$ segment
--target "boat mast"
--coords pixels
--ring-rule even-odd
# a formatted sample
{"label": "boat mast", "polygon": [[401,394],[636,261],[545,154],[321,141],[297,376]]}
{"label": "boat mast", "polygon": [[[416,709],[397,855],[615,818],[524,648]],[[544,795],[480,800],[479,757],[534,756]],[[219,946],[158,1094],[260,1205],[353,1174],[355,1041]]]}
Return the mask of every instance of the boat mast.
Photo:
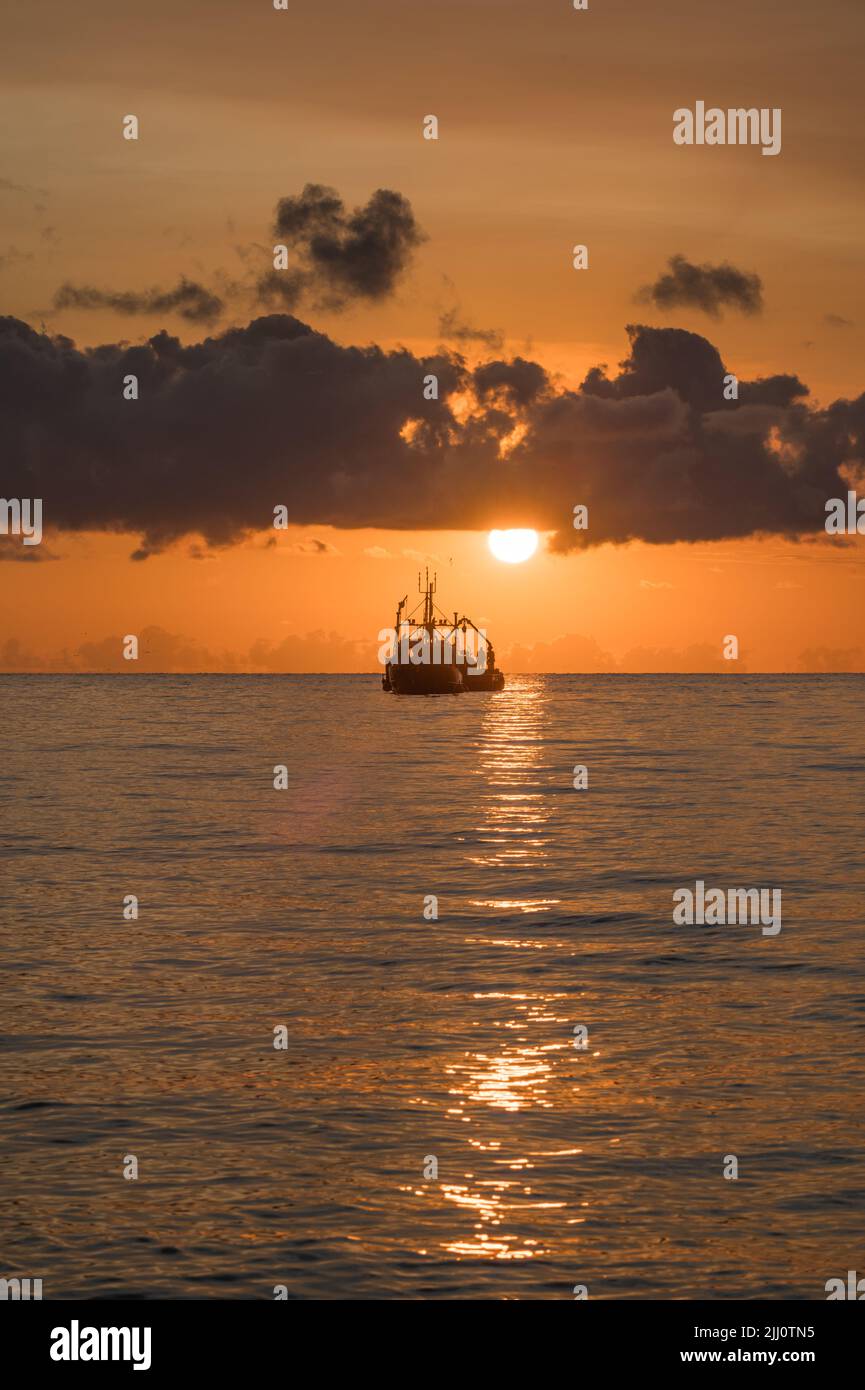
{"label": "boat mast", "polygon": [[[428,567],[426,567],[426,582],[424,612],[424,626],[428,628],[432,626],[434,618],[434,613],[433,594],[436,588],[437,575],[434,575],[433,581],[430,581]],[[420,588],[420,572],[419,574],[419,590]]]}

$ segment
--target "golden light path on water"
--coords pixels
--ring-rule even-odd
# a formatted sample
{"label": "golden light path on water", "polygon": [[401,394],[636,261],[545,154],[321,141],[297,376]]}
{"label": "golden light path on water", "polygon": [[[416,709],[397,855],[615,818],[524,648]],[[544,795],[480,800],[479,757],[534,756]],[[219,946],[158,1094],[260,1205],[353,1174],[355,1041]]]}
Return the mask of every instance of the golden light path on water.
{"label": "golden light path on water", "polygon": [[[501,871],[511,882],[516,869],[523,885],[527,879],[543,886],[549,844],[550,798],[544,791],[542,762],[547,695],[542,685],[518,680],[490,702],[483,724],[478,767],[486,785],[480,797],[480,852],[467,856],[485,885]],[[491,1025],[488,1010],[478,1017],[486,1043],[446,1068],[452,1101],[448,1113],[468,1124],[485,1124],[484,1113],[512,1114],[553,1111],[564,1099],[555,1063],[568,1046],[569,1015],[562,1010],[563,992],[477,990],[469,997],[483,1003],[500,1002],[502,1009]],[[487,1166],[507,1170],[508,1175],[481,1176],[468,1172],[464,1183],[442,1182],[437,1190],[463,1216],[473,1218],[471,1231],[461,1230],[441,1246],[452,1257],[491,1260],[529,1260],[549,1252],[549,1226],[541,1214],[563,1212],[566,1202],[549,1200],[526,1179],[548,1158],[579,1157],[579,1147],[532,1148],[524,1152],[508,1152],[502,1139],[472,1139],[468,1142]],[[508,892],[498,896],[472,897],[467,903],[476,915],[534,917],[560,905],[559,897]],[[490,935],[466,934],[467,947],[536,954],[567,943],[509,932],[500,925]],[[556,1217],[557,1226],[579,1224],[583,1217]],[[429,1187],[417,1194],[429,1196]]]}

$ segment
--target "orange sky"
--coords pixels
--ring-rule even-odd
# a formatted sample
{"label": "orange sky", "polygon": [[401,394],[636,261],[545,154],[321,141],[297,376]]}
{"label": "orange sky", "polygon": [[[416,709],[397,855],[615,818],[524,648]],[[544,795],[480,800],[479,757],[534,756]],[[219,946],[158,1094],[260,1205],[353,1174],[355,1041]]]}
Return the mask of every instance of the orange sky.
{"label": "orange sky", "polygon": [[[333,185],[351,208],[382,186],[405,195],[427,237],[390,298],[337,311],[295,311],[337,342],[434,352],[443,311],[503,337],[496,357],[522,353],[576,388],[589,368],[627,356],[626,323],[681,327],[706,336],[742,378],[795,372],[820,405],[861,394],[864,334],[861,64],[863,13],[860,0],[750,0],[713,7],[595,0],[580,14],[564,2],[440,1],[433,7],[386,0],[293,7],[287,14],[248,0],[199,0],[131,7],[91,0],[86,11],[35,1],[12,15],[0,60],[4,90],[0,115],[0,288],[2,311],[86,345],[144,339],[164,327],[187,343],[250,317],[234,300],[221,324],[204,329],[178,318],[50,308],[62,281],[119,289],[174,285],[181,274],[215,285],[242,278],[254,247],[268,260],[274,204],[311,182]],[[340,530],[319,523],[191,558],[191,537],[140,564],[129,561],[137,535],[46,533],[51,562],[1,564],[0,663],[9,668],[105,664],[98,644],[152,628],[155,664],[243,669],[365,669],[398,598],[415,587],[419,557],[433,556],[442,607],[467,609],[515,669],[714,669],[725,634],[738,634],[743,669],[865,669],[862,544],[772,539],[653,546],[638,542],[506,566],[491,558],[481,532]],[[765,310],[752,318],[728,309],[718,320],[687,306],[664,312],[634,299],[678,251],[698,263],[726,261],[762,277]],[[770,160],[754,148],[678,149],[671,140],[671,111],[700,97],[723,106],[782,107],[783,153]],[[122,141],[119,121],[129,111],[141,118],[140,141]],[[576,241],[590,246],[590,270],[574,272],[569,252]],[[421,120],[432,111],[441,121],[438,142],[421,139]],[[323,630],[339,641],[286,642]]]}

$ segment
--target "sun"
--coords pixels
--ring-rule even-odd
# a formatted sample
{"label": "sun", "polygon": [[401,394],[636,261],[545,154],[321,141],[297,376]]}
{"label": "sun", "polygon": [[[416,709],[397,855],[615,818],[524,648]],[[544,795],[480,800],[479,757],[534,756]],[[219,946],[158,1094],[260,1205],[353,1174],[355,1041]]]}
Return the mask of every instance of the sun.
{"label": "sun", "polygon": [[538,533],[532,529],[511,529],[507,530],[494,530],[489,533],[488,541],[489,549],[498,560],[511,564],[522,563],[534,555],[538,546]]}

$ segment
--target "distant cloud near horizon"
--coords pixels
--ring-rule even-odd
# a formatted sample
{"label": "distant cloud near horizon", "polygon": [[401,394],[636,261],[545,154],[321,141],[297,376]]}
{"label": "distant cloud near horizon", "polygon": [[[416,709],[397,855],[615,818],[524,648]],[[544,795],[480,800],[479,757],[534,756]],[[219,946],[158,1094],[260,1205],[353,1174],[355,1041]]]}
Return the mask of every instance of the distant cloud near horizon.
{"label": "distant cloud near horizon", "polygon": [[304,635],[289,635],[276,642],[257,639],[246,652],[215,651],[194,638],[170,632],[156,624],[143,627],[139,635],[139,659],[133,663],[123,659],[123,634],[116,633],[49,657],[28,649],[16,638],[0,643],[0,670],[3,674],[55,672],[75,672],[97,674],[118,673],[135,679],[135,673],[310,673],[374,673],[377,669],[378,639],[365,642],[345,638],[334,632],[315,631]]}
{"label": "distant cloud near horizon", "polygon": [[[134,680],[136,673],[188,674],[214,672],[234,674],[283,673],[367,674],[372,681],[379,676],[378,639],[360,640],[321,630],[288,635],[276,642],[258,639],[244,652],[216,652],[194,639],[154,625],[141,629],[139,661],[131,663],[122,658],[123,640],[119,632],[54,655],[35,652],[13,637],[0,644],[0,674],[73,672],[97,674],[121,673]],[[695,643],[683,648],[630,648],[618,659],[593,638],[571,633],[529,646],[516,644],[500,651],[500,663],[507,674],[724,674],[733,680],[750,669],[745,662],[725,662],[717,645]],[[812,648],[801,651],[793,669],[808,673],[865,672],[865,648]],[[754,670],[762,669],[758,660]]]}
{"label": "distant cloud near horizon", "polygon": [[682,254],[674,254],[668,261],[668,271],[661,274],[653,284],[643,287],[636,296],[638,302],[652,303],[659,309],[694,308],[714,318],[719,318],[723,309],[735,309],[751,316],[761,312],[763,307],[761,278],[755,273],[742,271],[726,262],[718,265],[692,263]]}

